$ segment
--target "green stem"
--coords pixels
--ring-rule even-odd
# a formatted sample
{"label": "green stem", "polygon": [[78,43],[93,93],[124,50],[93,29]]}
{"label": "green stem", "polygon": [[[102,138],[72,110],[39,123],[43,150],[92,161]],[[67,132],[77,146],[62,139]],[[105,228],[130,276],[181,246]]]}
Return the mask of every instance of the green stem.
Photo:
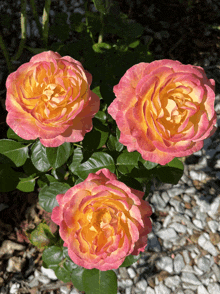
{"label": "green stem", "polygon": [[36,7],[35,0],[30,0],[30,2],[32,9],[33,14],[36,24],[37,25],[40,36],[42,37],[42,27],[40,23],[39,18]]}
{"label": "green stem", "polygon": [[6,60],[6,62],[8,69],[9,73],[11,73],[13,71],[12,66],[12,65],[9,54],[3,39],[2,35],[0,33],[0,47]]}
{"label": "green stem", "polygon": [[45,0],[45,4],[42,17],[42,36],[43,42],[45,47],[47,47],[48,41],[49,22],[49,12],[50,10],[51,0]]}
{"label": "green stem", "polygon": [[26,17],[27,19],[26,10],[27,0],[22,0],[21,3],[21,40],[18,49],[17,53],[13,56],[12,60],[16,60],[19,59],[23,51],[26,40]]}
{"label": "green stem", "polygon": [[92,32],[91,31],[89,27],[89,24],[88,19],[86,13],[88,10],[88,1],[85,1],[85,15],[86,21],[87,33],[91,36],[89,37],[93,40],[92,41],[94,45],[95,43]]}
{"label": "green stem", "polygon": [[98,43],[102,43],[103,42],[104,28],[104,15],[102,12],[100,15],[101,25],[101,29],[98,39]]}

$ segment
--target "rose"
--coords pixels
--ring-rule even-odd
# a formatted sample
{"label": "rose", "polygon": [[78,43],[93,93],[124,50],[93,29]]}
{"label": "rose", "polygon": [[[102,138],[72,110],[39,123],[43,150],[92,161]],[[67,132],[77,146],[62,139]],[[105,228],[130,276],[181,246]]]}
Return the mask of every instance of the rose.
{"label": "rose", "polygon": [[7,91],[6,106],[8,112],[7,123],[15,132],[19,136],[27,140],[33,140],[39,137],[42,144],[47,147],[56,147],[66,142],[77,142],[83,140],[85,133],[91,131],[92,127],[92,118],[99,109],[100,102],[98,96],[90,90],[90,86],[92,79],[91,74],[84,70],[80,62],[68,56],[62,57],[57,53],[50,51],[38,54],[31,58],[30,62],[23,64],[14,72],[9,75],[6,82]]}
{"label": "rose", "polygon": [[215,130],[216,116],[214,109],[214,80],[207,78],[204,71],[201,67],[189,65],[184,65],[177,61],[167,60],[162,60],[149,63],[139,63],[130,68],[121,79],[118,85],[114,86],[114,91],[116,98],[108,108],[108,113],[115,119],[121,133],[119,141],[126,146],[129,152],[136,150],[142,155],[143,159],[158,163],[164,165],[176,157],[180,157],[189,155],[199,150],[203,147],[203,140],[213,134]]}
{"label": "rose", "polygon": [[95,268],[104,271],[118,268],[123,262],[126,256],[131,254],[136,255],[143,251],[147,243],[147,235],[151,230],[151,222],[149,217],[152,213],[150,205],[142,199],[144,193],[128,187],[123,183],[117,180],[116,176],[107,169],[102,169],[94,174],[90,174],[85,181],[78,184],[70,189],[64,194],[57,195],[58,206],[53,209],[51,218],[56,224],[60,226],[59,230],[61,238],[65,241],[63,245],[68,247],[68,253],[73,262],[80,266],[90,269]]}

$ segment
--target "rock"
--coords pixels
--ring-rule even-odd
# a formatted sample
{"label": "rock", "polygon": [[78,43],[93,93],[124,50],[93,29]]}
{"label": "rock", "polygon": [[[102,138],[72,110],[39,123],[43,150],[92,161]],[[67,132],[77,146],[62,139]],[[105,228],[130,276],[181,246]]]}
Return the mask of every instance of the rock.
{"label": "rock", "polygon": [[198,239],[198,243],[200,247],[201,247],[205,250],[207,251],[214,256],[217,256],[218,254],[218,253],[213,244],[208,240],[207,239],[205,236],[205,234],[202,234]]}
{"label": "rock", "polygon": [[[130,288],[126,288],[125,290],[125,294],[131,294],[132,290],[131,286]],[[119,294],[120,294],[120,293],[119,292]]]}
{"label": "rock", "polygon": [[69,294],[79,294],[79,291],[75,288],[73,288]]}
{"label": "rock", "polygon": [[7,272],[21,272],[22,269],[25,263],[25,259],[24,259],[20,257],[12,256],[14,257],[11,257],[8,261],[8,265],[6,269]]}
{"label": "rock", "polygon": [[122,287],[123,288],[128,288],[132,286],[133,285],[133,281],[130,279],[122,279],[122,280],[118,282],[118,285]]}
{"label": "rock", "polygon": [[156,264],[159,268],[168,272],[171,273],[173,272],[173,261],[170,257],[164,256],[166,257],[161,257],[157,262],[156,260]]}
{"label": "rock", "polygon": [[0,259],[3,255],[7,255],[5,256],[8,257],[12,255],[15,250],[21,251],[25,249],[25,246],[22,245],[11,241],[9,240],[5,240],[4,242],[3,240],[2,246],[0,248]]}
{"label": "rock", "polygon": [[165,190],[164,193],[163,191],[161,195],[163,199],[166,204],[168,203],[170,198],[167,192]]}
{"label": "rock", "polygon": [[69,294],[70,293],[70,289],[65,286],[61,286],[60,288],[60,292],[63,294]]}
{"label": "rock", "polygon": [[176,223],[171,223],[169,227],[174,228],[176,232],[181,233],[185,233],[187,230],[185,226],[181,224],[174,222]]}
{"label": "rock", "polygon": [[210,206],[210,210],[207,212],[209,216],[213,218],[213,217],[216,213],[218,210],[220,202],[220,197],[219,197],[215,198],[215,199]]}
{"label": "rock", "polygon": [[136,274],[136,273],[133,268],[129,267],[131,268],[127,268],[127,270],[128,274],[131,279],[135,278]]}
{"label": "rock", "polygon": [[185,267],[185,264],[183,258],[181,254],[177,254],[174,259],[174,270],[176,273],[180,273],[183,268]]}
{"label": "rock", "polygon": [[197,219],[194,219],[193,222],[194,225],[200,229],[203,229],[204,227],[202,221]]}
{"label": "rock", "polygon": [[173,243],[168,240],[164,240],[163,245],[163,247],[167,249],[171,249],[173,247]]}
{"label": "rock", "polygon": [[178,287],[181,281],[180,277],[176,275],[175,276],[169,277],[165,279],[165,285],[171,289],[173,292],[177,286]]}
{"label": "rock", "polygon": [[211,265],[210,264],[210,260],[207,258],[203,256],[197,260],[197,265],[199,269],[205,272],[209,271]]}
{"label": "rock", "polygon": [[216,233],[218,229],[219,225],[219,223],[217,221],[211,220],[209,222],[208,220],[208,225],[210,229],[213,233]]}
{"label": "rock", "polygon": [[220,283],[220,269],[218,265],[217,264],[213,264],[212,267],[212,269],[215,275],[218,282]]}
{"label": "rock", "polygon": [[[184,294],[194,294],[196,293],[191,290],[188,289],[184,291]],[[177,292],[177,294],[178,294],[178,293]]]}
{"label": "rock", "polygon": [[183,272],[182,273],[181,278],[183,282],[188,283],[194,285],[201,285],[201,283],[193,273]]}
{"label": "rock", "polygon": [[186,264],[189,264],[191,260],[189,256],[189,252],[187,250],[183,250],[183,252],[182,253]]}
{"label": "rock", "polygon": [[207,177],[207,176],[203,171],[199,171],[191,170],[189,173],[192,180],[196,180],[200,181],[200,182],[205,180]]}
{"label": "rock", "polygon": [[33,288],[38,286],[39,284],[38,277],[34,277],[28,284],[30,288]]}
{"label": "rock", "polygon": [[146,294],[155,294],[154,288],[153,290],[151,287],[147,287],[146,292]]}
{"label": "rock", "polygon": [[195,187],[191,187],[187,188],[184,192],[186,194],[193,195],[194,197],[194,195],[197,191]]}
{"label": "rock", "polygon": [[137,283],[136,282],[136,287],[143,291],[146,291],[147,285],[147,281],[143,279],[141,280]]}
{"label": "rock", "polygon": [[166,203],[164,201],[160,196],[158,192],[155,192],[150,201],[153,206],[154,206],[156,210],[162,210],[166,207]]}
{"label": "rock", "polygon": [[199,285],[197,289],[197,294],[209,294],[205,287],[203,285]]}
{"label": "rock", "polygon": [[162,284],[160,284],[157,286],[155,286],[155,293],[158,294],[170,294],[171,293],[170,289],[166,287],[166,286],[161,283]]}
{"label": "rock", "polygon": [[122,279],[129,279],[129,274],[128,276],[127,269],[125,267],[121,267],[120,269],[119,267],[119,273]]}
{"label": "rock", "polygon": [[153,231],[154,233],[158,232],[161,228],[161,223],[159,222],[154,222],[153,225]]}
{"label": "rock", "polygon": [[147,249],[149,249],[155,252],[160,252],[161,250],[161,246],[156,235],[152,232],[148,234],[148,238]]}
{"label": "rock", "polygon": [[10,291],[9,293],[12,294],[17,294],[18,292],[19,287],[20,289],[20,284],[19,283],[15,283],[11,286]]}
{"label": "rock", "polygon": [[169,240],[177,238],[178,236],[174,229],[172,228],[166,228],[168,229],[163,229],[157,232],[156,235],[162,239],[165,240]]}
{"label": "rock", "polygon": [[185,209],[185,214],[192,218],[193,217],[193,213],[192,213],[191,209]]}
{"label": "rock", "polygon": [[43,275],[39,275],[41,276],[38,276],[38,280],[42,283],[45,284],[45,285],[50,283],[50,279],[47,277]]}
{"label": "rock", "polygon": [[172,217],[169,213],[165,218],[163,222],[163,227],[166,228],[171,221]]}
{"label": "rock", "polygon": [[220,288],[219,284],[215,283],[210,283],[208,286],[208,290],[209,294],[215,294],[220,293]]}
{"label": "rock", "polygon": [[194,264],[193,269],[196,274],[196,275],[201,276],[203,273],[204,272],[200,269],[195,265]]}
{"label": "rock", "polygon": [[183,193],[184,191],[184,189],[183,188],[175,187],[173,188],[168,190],[167,192],[170,197],[174,197],[179,195]]}
{"label": "rock", "polygon": [[192,267],[192,265],[191,267],[188,263],[182,270],[182,272],[194,273],[192,274],[196,273],[195,272]]}
{"label": "rock", "polygon": [[198,286],[197,285],[193,285],[189,283],[182,283],[182,288],[184,289],[197,290]]}
{"label": "rock", "polygon": [[170,204],[174,207],[176,211],[180,213],[184,213],[184,209],[185,211],[184,207],[185,207],[183,203],[177,200],[173,199],[171,199],[170,202]]}
{"label": "rock", "polygon": [[57,278],[54,271],[51,269],[47,269],[42,266],[41,265],[41,270],[42,274],[46,276],[50,279],[53,280],[57,280]]}

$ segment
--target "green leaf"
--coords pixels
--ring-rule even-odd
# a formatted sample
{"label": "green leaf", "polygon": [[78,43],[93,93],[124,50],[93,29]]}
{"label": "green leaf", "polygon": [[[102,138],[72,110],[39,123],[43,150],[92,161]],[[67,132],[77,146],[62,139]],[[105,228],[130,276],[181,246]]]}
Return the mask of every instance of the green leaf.
{"label": "green leaf", "polygon": [[0,164],[0,192],[9,192],[15,190],[19,181],[19,173],[17,173],[9,166],[5,164]]}
{"label": "green leaf", "polygon": [[118,156],[117,161],[117,165],[118,169],[122,174],[126,174],[131,172],[133,168],[137,167],[138,165],[138,161],[140,157],[140,155],[139,153],[135,151],[133,152],[129,152],[126,150],[125,150]]}
{"label": "green leaf", "polygon": [[66,162],[70,155],[71,151],[71,144],[68,142],[66,142],[64,143],[58,147],[54,147],[46,148],[46,152],[47,158],[51,166],[56,169],[63,165]]}
{"label": "green leaf", "polygon": [[64,281],[62,282],[66,283],[71,281],[71,272],[68,271],[65,267],[61,266],[60,266],[55,269],[55,273],[58,279]]}
{"label": "green leaf", "polygon": [[28,158],[22,167],[26,175],[40,174],[39,173],[39,172],[35,167],[32,162],[30,158]]}
{"label": "green leaf", "polygon": [[177,184],[181,177],[182,177],[183,173],[183,171],[182,164],[180,164],[176,162],[175,165],[180,167],[162,166],[158,166],[154,171],[155,177],[156,175],[159,179],[161,181],[165,183]]}
{"label": "green leaf", "polygon": [[116,137],[111,134],[110,135],[107,142],[107,147],[108,147],[110,151],[117,151],[119,152],[123,150],[124,146],[124,145],[119,142]]}
{"label": "green leaf", "polygon": [[114,271],[111,270],[107,271],[100,271],[96,269],[91,269],[93,270],[85,270],[83,274],[83,286],[84,284],[86,294],[104,294],[102,293],[109,294],[117,294],[117,277]]}
{"label": "green leaf", "polygon": [[135,48],[141,43],[139,42],[141,41],[137,40],[135,41],[130,44],[129,43],[129,47],[134,49]]}
{"label": "green leaf", "polygon": [[74,153],[73,155],[71,164],[69,166],[70,171],[73,173],[74,173],[76,169],[79,165],[83,159],[83,155],[82,150],[80,147],[76,147],[78,148],[74,149]]}
{"label": "green leaf", "polygon": [[102,124],[100,120],[94,119],[94,126],[91,132],[87,133],[83,141],[83,147],[88,150],[90,151],[99,149],[100,148],[106,143],[109,133],[109,128]]}
{"label": "green leaf", "polygon": [[93,0],[95,6],[98,11],[104,14],[107,14],[110,10],[111,6],[113,5],[112,0]]}
{"label": "green leaf", "polygon": [[175,158],[166,165],[172,167],[177,168],[183,170],[184,169],[184,165],[183,165],[182,161],[181,161],[177,158]]}
{"label": "green leaf", "polygon": [[25,162],[29,155],[28,154],[28,146],[24,146],[23,144],[13,141],[14,140],[2,139],[4,140],[0,140],[0,153],[12,160],[17,167],[22,166]]}
{"label": "green leaf", "polygon": [[103,168],[106,168],[113,172],[115,171],[115,164],[113,159],[109,154],[102,152],[95,152],[87,161],[80,165],[78,167],[75,172],[80,178],[84,179],[88,178],[87,177],[90,173],[94,173],[99,170]]}
{"label": "green leaf", "polygon": [[24,175],[24,177],[19,177],[19,182],[16,188],[21,191],[26,192],[30,192],[34,191],[36,178],[37,178],[35,174],[30,176],[29,177]]}
{"label": "green leaf", "polygon": [[68,255],[68,258],[63,265],[64,269],[65,268],[70,272],[71,272],[77,268],[79,267],[71,260],[70,259]]}
{"label": "green leaf", "polygon": [[64,183],[56,182],[52,182],[51,181],[50,186],[44,186],[41,190],[39,194],[39,203],[42,208],[48,212],[52,212],[53,208],[57,206],[58,206],[58,201],[57,203],[56,196],[59,194],[64,194],[67,190],[71,188],[68,184]]}
{"label": "green leaf", "polygon": [[50,265],[59,265],[59,264],[63,259],[63,251],[61,247],[55,246],[50,246],[50,247],[44,250],[42,257],[43,261],[49,266]]}
{"label": "green leaf", "polygon": [[53,234],[52,234],[48,225],[44,223],[41,223],[30,233],[29,238],[31,243],[41,249],[42,248],[44,248],[48,246],[52,243],[55,242],[56,239]]}
{"label": "green leaf", "polygon": [[47,157],[46,151],[46,147],[45,147],[38,141],[32,146],[31,151],[31,158],[32,162],[36,169],[42,172],[46,172],[51,166]]}
{"label": "green leaf", "polygon": [[57,179],[56,179],[52,176],[48,174],[44,174],[42,175],[41,175],[37,182],[37,183],[39,187],[39,188],[43,188],[45,186],[49,186],[51,182],[58,182]]}
{"label": "green leaf", "polygon": [[139,255],[135,256],[137,255],[130,255],[126,257],[124,261],[120,267],[126,267],[130,266],[134,263],[139,260],[140,256],[140,253]]}
{"label": "green leaf", "polygon": [[102,123],[105,123],[107,118],[107,116],[105,112],[103,111],[98,111],[95,116],[95,118],[99,119]]}
{"label": "green leaf", "polygon": [[139,160],[141,162],[145,168],[149,170],[152,169],[158,165],[157,163],[152,162],[144,160],[141,156]]}
{"label": "green leaf", "polygon": [[85,291],[84,285],[83,282],[83,274],[85,270],[85,268],[81,267],[79,267],[75,269],[72,272],[71,276],[71,280],[73,284],[73,286],[77,288],[80,291]]}
{"label": "green leaf", "polygon": [[95,52],[98,53],[104,53],[105,51],[106,50],[111,49],[111,45],[110,45],[106,43],[95,43],[92,47]]}
{"label": "green leaf", "polygon": [[[94,88],[93,87],[92,92],[99,96],[100,100],[102,98],[100,90],[100,86],[98,86]],[[97,115],[100,111],[96,114],[95,118]]]}

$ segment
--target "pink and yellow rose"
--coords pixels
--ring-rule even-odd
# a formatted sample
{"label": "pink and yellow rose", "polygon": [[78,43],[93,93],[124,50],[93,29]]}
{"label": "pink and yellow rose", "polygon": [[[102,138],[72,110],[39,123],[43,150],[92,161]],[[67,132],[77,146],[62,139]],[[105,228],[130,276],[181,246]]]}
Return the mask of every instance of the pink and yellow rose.
{"label": "pink and yellow rose", "polygon": [[51,218],[56,224],[60,226],[60,235],[64,241],[64,246],[68,246],[68,253],[73,262],[80,266],[90,269],[95,268],[104,271],[118,268],[123,262],[126,256],[131,254],[136,255],[143,251],[147,243],[147,235],[152,229],[150,218],[152,211],[150,205],[142,199],[144,193],[140,191],[130,188],[123,183],[117,180],[116,176],[107,169],[102,169],[94,174],[90,174],[84,182],[78,184],[70,189],[64,194],[57,195],[58,206],[53,209]]}
{"label": "pink and yellow rose", "polygon": [[92,118],[99,109],[100,102],[98,96],[91,91],[90,87],[92,80],[91,74],[84,70],[81,63],[68,56],[62,57],[57,53],[49,51],[38,54],[31,58],[30,62],[23,64],[14,72],[9,75],[6,84],[7,89],[6,108],[8,112],[7,123],[14,131],[18,135],[27,140],[33,140],[39,137],[42,144],[47,147],[56,147],[66,142],[77,142],[83,140],[85,133],[92,130]]}
{"label": "pink and yellow rose", "polygon": [[215,97],[214,88],[215,83],[213,79],[208,79],[204,71],[201,67],[189,65],[184,65],[177,61],[169,60],[161,60],[150,63],[139,63],[130,68],[121,79],[118,85],[114,86],[114,91],[116,98],[108,108],[108,113],[115,119],[121,133],[119,141],[126,146],[129,152],[136,150],[142,155],[143,159],[164,165],[176,157],[180,157],[189,155],[199,150],[203,147],[203,140],[212,135],[215,131],[216,115],[214,108],[214,101]]}

